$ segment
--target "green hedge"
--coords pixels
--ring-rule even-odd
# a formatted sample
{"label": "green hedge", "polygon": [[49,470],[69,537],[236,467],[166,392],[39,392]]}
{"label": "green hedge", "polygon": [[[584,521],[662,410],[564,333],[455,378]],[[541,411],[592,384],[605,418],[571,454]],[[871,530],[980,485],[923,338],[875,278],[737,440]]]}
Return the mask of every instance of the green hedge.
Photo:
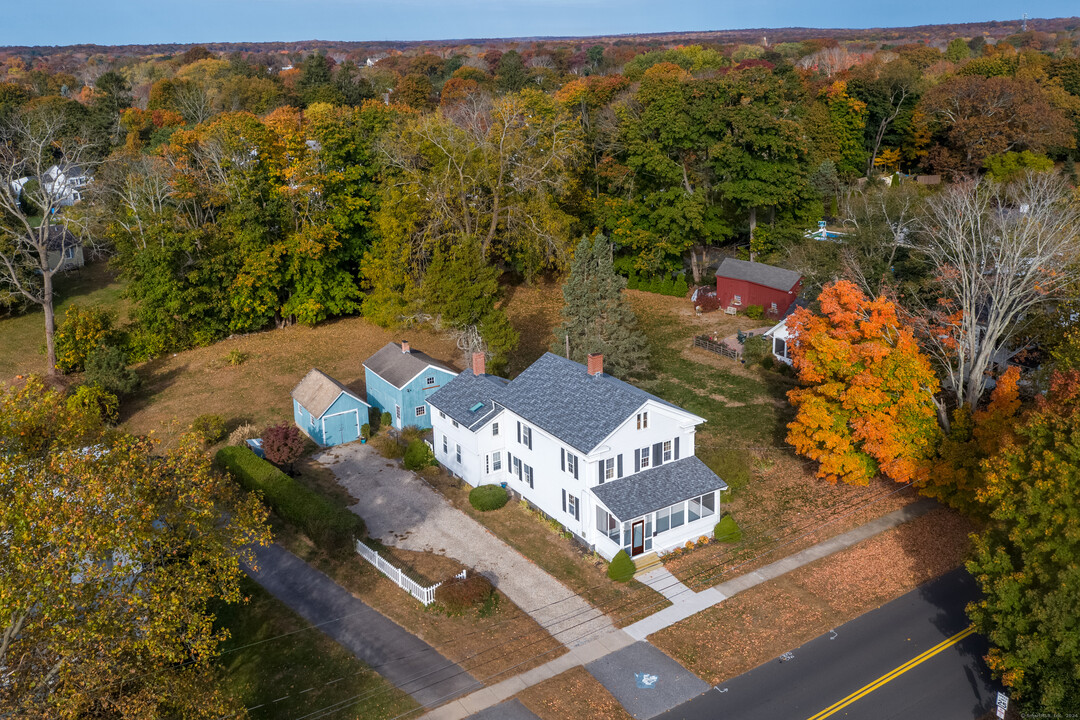
{"label": "green hedge", "polygon": [[721,542],[730,543],[736,543],[742,540],[742,532],[732,515],[726,513],[714,527],[714,539]]}
{"label": "green hedge", "polygon": [[291,478],[267,461],[259,457],[247,446],[233,446],[221,449],[216,456],[217,463],[231,474],[245,489],[259,492],[263,500],[278,516],[304,533],[321,548],[333,554],[346,555],[355,551],[355,540],[363,537],[365,530],[363,520],[355,514]]}
{"label": "green hedge", "polygon": [[627,288],[640,290],[653,293],[679,297],[685,297],[689,291],[689,287],[684,275],[680,273],[675,279],[669,273],[651,277],[638,276],[633,270],[627,278]]}
{"label": "green hedge", "polygon": [[487,484],[489,485],[481,485],[475,488],[470,492],[469,497],[470,502],[473,507],[481,512],[494,510],[504,507],[508,500],[508,495],[507,490],[498,485]]}
{"label": "green hedge", "polygon": [[607,573],[609,578],[618,582],[626,582],[632,579],[636,570],[636,566],[634,562],[624,550],[620,550],[613,558],[609,565]]}

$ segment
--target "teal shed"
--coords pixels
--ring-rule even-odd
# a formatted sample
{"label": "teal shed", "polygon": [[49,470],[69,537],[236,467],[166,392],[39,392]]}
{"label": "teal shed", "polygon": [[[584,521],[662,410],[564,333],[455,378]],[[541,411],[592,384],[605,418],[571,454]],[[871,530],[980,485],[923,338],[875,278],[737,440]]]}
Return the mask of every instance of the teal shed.
{"label": "teal shed", "polygon": [[341,383],[314,367],[297,385],[292,392],[295,422],[300,430],[321,446],[332,446],[359,440],[361,426],[368,421],[369,405]]}
{"label": "teal shed", "polygon": [[387,412],[391,414],[393,426],[399,429],[410,425],[425,429],[432,428],[426,399],[458,374],[450,366],[410,347],[407,340],[399,344],[390,342],[363,363],[368,403],[380,413]]}

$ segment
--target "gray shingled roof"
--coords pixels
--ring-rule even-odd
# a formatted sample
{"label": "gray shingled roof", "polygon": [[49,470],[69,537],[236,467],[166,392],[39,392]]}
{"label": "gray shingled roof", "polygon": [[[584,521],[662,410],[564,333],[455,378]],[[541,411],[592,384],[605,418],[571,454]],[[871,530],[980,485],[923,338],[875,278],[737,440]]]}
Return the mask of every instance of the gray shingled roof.
{"label": "gray shingled roof", "polygon": [[343,391],[362,402],[364,402],[345,386],[316,368],[312,368],[293,390],[291,396],[315,418],[320,418],[338,398]]}
{"label": "gray shingled roof", "polygon": [[[46,249],[52,252],[61,251],[70,248],[79,247],[83,244],[81,240],[62,225],[49,225],[48,234],[46,240]],[[36,234],[33,240],[37,240]]]}
{"label": "gray shingled roof", "polygon": [[585,454],[591,451],[649,399],[675,409],[681,408],[607,374],[589,376],[585,366],[550,353],[546,353],[512,381],[501,385],[476,383],[471,373],[463,373],[428,398],[428,403],[445,412],[460,423],[466,424],[471,414],[462,419],[461,410],[481,402],[504,406],[526,420]]}
{"label": "gray shingled roof", "polygon": [[[509,382],[503,378],[486,374],[478,376],[467,370],[451,380],[428,398],[428,403],[462,425],[472,430],[483,421],[490,418],[493,410],[499,410],[494,401],[495,396],[502,391]],[[482,407],[472,410],[478,403],[482,403]]]}
{"label": "gray shingled roof", "polygon": [[727,485],[695,455],[678,460],[648,469],[633,475],[592,487],[590,491],[621,521],[627,521],[687,499],[720,489],[727,489]]}
{"label": "gray shingled roof", "polygon": [[369,358],[362,364],[380,377],[396,387],[401,388],[410,380],[415,377],[429,366],[433,366],[453,373],[457,372],[450,366],[435,359],[420,351],[411,348],[409,353],[403,353],[399,344],[390,342]]}
{"label": "gray shingled roof", "polygon": [[789,291],[800,281],[801,275],[797,272],[765,264],[740,260],[732,258],[725,258],[715,274],[719,277],[738,279],[778,290]]}

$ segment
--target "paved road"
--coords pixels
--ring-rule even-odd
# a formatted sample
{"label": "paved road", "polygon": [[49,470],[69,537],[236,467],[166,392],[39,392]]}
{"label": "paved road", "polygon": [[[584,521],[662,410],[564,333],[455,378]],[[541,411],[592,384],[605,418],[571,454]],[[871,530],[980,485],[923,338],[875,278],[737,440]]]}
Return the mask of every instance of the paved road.
{"label": "paved road", "polygon": [[774,660],[729,681],[660,716],[665,720],[805,720],[809,719],[882,720],[890,719],[963,720],[980,717],[993,707],[996,689],[981,658],[987,650],[985,640],[973,633],[833,713],[822,712],[969,627],[963,608],[979,594],[973,578],[960,568],[842,626],[792,651],[786,660]]}
{"label": "paved road", "polygon": [[436,703],[456,695],[476,690],[481,685],[471,675],[422,640],[360,601],[326,575],[307,564],[277,544],[254,550],[259,571],[246,570],[250,576],[278,599],[373,668],[378,673],[422,704]]}

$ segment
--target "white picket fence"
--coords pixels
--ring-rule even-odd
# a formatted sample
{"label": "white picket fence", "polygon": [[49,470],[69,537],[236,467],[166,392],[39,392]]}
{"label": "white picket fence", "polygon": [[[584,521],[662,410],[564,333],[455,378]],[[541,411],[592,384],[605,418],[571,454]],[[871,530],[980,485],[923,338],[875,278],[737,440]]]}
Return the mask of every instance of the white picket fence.
{"label": "white picket fence", "polygon": [[[423,587],[405,575],[401,570],[385,559],[374,550],[357,540],[356,548],[359,555],[371,564],[383,574],[426,606],[434,602],[434,591],[443,583],[437,583],[429,587]],[[462,570],[454,579],[464,579],[466,575],[466,570]]]}

